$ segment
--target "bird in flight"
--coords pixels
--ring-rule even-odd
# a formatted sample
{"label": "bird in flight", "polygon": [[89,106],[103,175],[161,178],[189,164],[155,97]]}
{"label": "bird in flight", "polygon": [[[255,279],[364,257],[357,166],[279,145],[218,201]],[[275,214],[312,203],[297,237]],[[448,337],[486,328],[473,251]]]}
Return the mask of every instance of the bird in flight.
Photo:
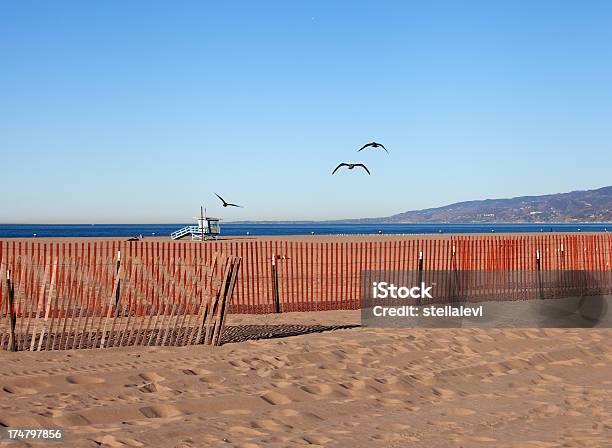
{"label": "bird in flight", "polygon": [[362,163],[341,163],[333,170],[332,175],[340,168],[344,166],[345,166],[350,170],[351,170],[356,167],[361,167],[369,174],[367,175],[371,175],[371,174],[367,167]]}
{"label": "bird in flight", "polygon": [[385,147],[384,145],[376,142],[370,142],[361,147],[358,151],[359,152],[369,147],[376,148],[380,147],[384,149],[388,154],[389,152]]}
{"label": "bird in flight", "polygon": [[223,207],[227,207],[230,206],[243,208],[242,206],[232,203],[230,203],[226,202],[223,198],[216,193],[214,193],[222,202]]}

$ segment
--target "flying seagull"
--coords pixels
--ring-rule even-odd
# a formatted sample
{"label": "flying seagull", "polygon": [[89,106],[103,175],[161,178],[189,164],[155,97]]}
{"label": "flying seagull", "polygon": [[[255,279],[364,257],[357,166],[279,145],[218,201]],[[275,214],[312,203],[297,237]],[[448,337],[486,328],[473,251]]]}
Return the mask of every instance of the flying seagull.
{"label": "flying seagull", "polygon": [[351,170],[356,167],[361,167],[370,175],[371,175],[370,171],[368,169],[363,163],[341,163],[333,170],[332,175],[340,168],[344,166],[345,166],[350,170]]}
{"label": "flying seagull", "polygon": [[369,147],[375,148],[382,147],[388,154],[389,152],[385,147],[383,144],[375,142],[370,142],[361,147],[358,151],[359,152]]}
{"label": "flying seagull", "polygon": [[242,206],[232,203],[230,203],[226,202],[223,198],[216,193],[214,193],[223,203],[223,207],[227,207],[230,206],[243,208]]}

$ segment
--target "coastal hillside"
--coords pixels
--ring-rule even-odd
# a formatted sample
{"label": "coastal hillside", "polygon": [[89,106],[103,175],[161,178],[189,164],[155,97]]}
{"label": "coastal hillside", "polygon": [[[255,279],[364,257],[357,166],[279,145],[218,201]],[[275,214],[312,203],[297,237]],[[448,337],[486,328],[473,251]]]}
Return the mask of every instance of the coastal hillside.
{"label": "coastal hillside", "polygon": [[578,191],[538,196],[526,196],[504,199],[491,199],[467,201],[455,203],[441,207],[405,212],[384,218],[377,219],[375,221],[393,223],[466,223],[501,222],[505,223],[588,222],[612,222],[612,185],[594,190]]}

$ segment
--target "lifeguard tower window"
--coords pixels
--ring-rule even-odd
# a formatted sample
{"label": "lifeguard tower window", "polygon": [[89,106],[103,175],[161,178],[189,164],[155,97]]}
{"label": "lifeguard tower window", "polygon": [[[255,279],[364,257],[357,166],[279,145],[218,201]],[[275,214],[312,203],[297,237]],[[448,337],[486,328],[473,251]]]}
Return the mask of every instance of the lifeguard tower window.
{"label": "lifeguard tower window", "polygon": [[208,228],[207,231],[205,229],[205,233],[207,233],[211,235],[219,235],[220,233],[220,229],[219,220],[214,218],[206,218],[206,223]]}

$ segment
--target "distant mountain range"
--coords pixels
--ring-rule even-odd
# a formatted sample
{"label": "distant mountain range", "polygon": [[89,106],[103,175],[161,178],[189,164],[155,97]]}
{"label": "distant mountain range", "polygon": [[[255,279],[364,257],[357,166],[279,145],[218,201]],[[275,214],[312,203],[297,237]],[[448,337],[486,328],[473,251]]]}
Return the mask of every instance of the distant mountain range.
{"label": "distant mountain range", "polygon": [[[612,185],[594,190],[578,191],[537,196],[526,196],[504,199],[489,199],[460,202],[440,207],[405,212],[386,217],[325,221],[331,223],[449,223],[453,224],[468,223],[567,223],[612,222]],[[291,223],[308,223],[314,221],[248,221],[248,223],[272,224]]]}
{"label": "distant mountain range", "polygon": [[415,223],[533,223],[612,222],[612,185],[598,189],[536,196],[524,196],[506,199],[489,199],[460,202],[440,207],[404,212],[388,217],[343,221],[350,222]]}

